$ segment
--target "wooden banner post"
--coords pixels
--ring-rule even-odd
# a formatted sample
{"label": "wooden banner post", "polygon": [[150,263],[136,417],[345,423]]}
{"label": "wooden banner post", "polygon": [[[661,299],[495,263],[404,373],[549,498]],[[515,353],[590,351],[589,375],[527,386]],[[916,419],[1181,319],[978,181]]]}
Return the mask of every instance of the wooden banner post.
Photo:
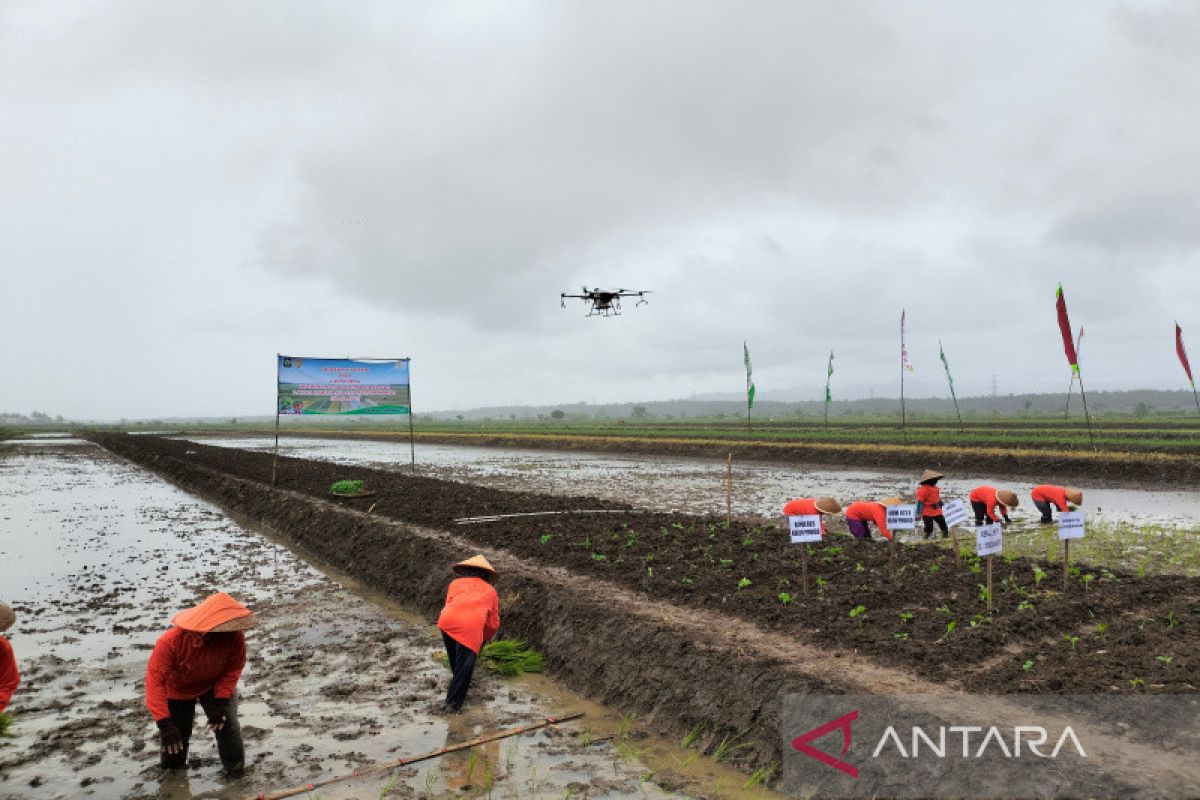
{"label": "wooden banner post", "polygon": [[1068,589],[1069,565],[1069,549],[1070,539],[1063,539],[1063,563],[1062,586],[1062,590],[1065,594]]}
{"label": "wooden banner post", "polygon": [[993,607],[993,555],[987,555],[986,574],[987,596],[987,609],[990,614]]}
{"label": "wooden banner post", "polygon": [[726,505],[727,509],[726,518],[727,525],[731,524],[732,518],[732,453],[730,452],[727,459],[726,486]]}
{"label": "wooden banner post", "polygon": [[802,557],[801,555],[802,571],[801,579],[802,587],[802,592],[805,597],[808,593],[807,567],[808,545],[802,543],[801,548]]}

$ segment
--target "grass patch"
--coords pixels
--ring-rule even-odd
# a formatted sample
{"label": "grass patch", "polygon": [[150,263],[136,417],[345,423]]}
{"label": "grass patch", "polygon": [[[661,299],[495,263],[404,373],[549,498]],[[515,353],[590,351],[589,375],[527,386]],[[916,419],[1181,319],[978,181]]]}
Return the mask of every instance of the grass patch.
{"label": "grass patch", "polygon": [[4,712],[0,712],[0,737],[8,737],[12,736],[10,729],[14,721],[12,716]]}

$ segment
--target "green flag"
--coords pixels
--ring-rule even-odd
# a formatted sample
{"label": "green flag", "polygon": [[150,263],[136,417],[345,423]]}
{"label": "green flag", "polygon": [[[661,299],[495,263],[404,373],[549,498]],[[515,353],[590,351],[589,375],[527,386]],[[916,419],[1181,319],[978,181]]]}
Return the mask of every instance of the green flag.
{"label": "green flag", "polygon": [[755,396],[756,390],[755,386],[752,380],[752,371],[751,360],[747,345],[744,341],[744,362],[746,370],[746,382],[747,388],[748,408],[752,408]]}
{"label": "green flag", "polygon": [[832,350],[829,357],[827,372],[827,383],[825,389],[825,399],[826,403],[831,402],[830,380],[834,370],[833,366],[834,354]]}

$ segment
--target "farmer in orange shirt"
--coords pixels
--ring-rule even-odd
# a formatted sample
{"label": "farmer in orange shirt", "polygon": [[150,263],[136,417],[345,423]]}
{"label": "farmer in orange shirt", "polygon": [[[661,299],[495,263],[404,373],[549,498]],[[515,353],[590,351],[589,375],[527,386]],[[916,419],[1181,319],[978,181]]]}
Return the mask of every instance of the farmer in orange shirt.
{"label": "farmer in orange shirt", "polygon": [[497,573],[483,555],[477,555],[451,566],[452,570],[458,577],[450,583],[445,604],[439,616],[438,623],[453,674],[448,689],[443,709],[448,712],[460,711],[466,697],[478,655],[483,645],[497,633],[500,624],[498,595],[492,585]]}
{"label": "farmer in orange shirt", "polygon": [[825,529],[823,516],[835,514],[841,512],[841,506],[833,497],[821,497],[819,498],[799,498],[788,501],[783,508],[783,515],[788,516],[805,516],[822,515],[820,528],[821,536],[825,536]]}
{"label": "farmer in orange shirt", "polygon": [[886,524],[887,516],[886,507],[902,503],[901,497],[890,497],[879,501],[860,501],[852,503],[845,509],[845,515],[849,531],[855,538],[864,539],[871,539],[869,523],[874,522],[885,539],[891,540],[893,536]]}
{"label": "farmer in orange shirt", "polygon": [[1013,492],[1006,490],[1000,490],[990,486],[980,486],[972,490],[969,497],[975,516],[976,527],[982,525],[985,518],[992,523],[997,522],[997,511],[1005,524],[1011,523],[1008,513],[1008,509],[1017,507],[1019,503],[1018,497]]}
{"label": "farmer in orange shirt", "polygon": [[[5,637],[0,636],[0,713],[6,709],[14,692],[20,683],[20,676],[11,645]],[[0,602],[0,632],[7,630],[15,623],[16,617],[11,607],[4,603]]]}
{"label": "farmer in orange shirt", "polygon": [[927,469],[921,476],[916,494],[916,498],[923,519],[925,538],[929,539],[932,535],[934,523],[938,525],[944,538],[948,537],[948,527],[942,511],[942,505],[940,497],[940,490],[937,486],[937,481],[945,476],[941,473]]}
{"label": "farmer in orange shirt", "polygon": [[1083,494],[1081,490],[1073,488],[1050,485],[1038,485],[1033,488],[1031,494],[1035,505],[1042,514],[1040,522],[1044,524],[1053,522],[1052,506],[1057,508],[1061,512],[1072,510],[1082,503]]}
{"label": "farmer in orange shirt", "polygon": [[226,772],[237,772],[244,767],[244,751],[240,725],[237,717],[236,687],[246,661],[244,631],[257,625],[255,614],[226,594],[217,592],[193,608],[179,612],[172,620],[173,626],[157,640],[148,664],[145,681],[146,703],[161,733],[161,765],[165,768],[182,768],[186,766],[189,742],[194,721],[196,701],[200,703],[208,722],[207,729],[214,733],[221,762]]}

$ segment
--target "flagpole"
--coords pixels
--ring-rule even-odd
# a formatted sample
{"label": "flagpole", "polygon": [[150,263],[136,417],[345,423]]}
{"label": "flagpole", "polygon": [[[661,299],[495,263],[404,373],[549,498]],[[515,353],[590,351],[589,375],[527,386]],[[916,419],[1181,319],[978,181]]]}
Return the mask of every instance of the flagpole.
{"label": "flagpole", "polygon": [[900,394],[902,414],[902,431],[905,441],[907,440],[905,400],[904,393],[904,331],[904,311],[902,310],[901,326],[900,369]]}
{"label": "flagpole", "polygon": [[831,381],[831,376],[833,371],[832,364],[834,357],[833,351],[831,351],[827,367],[827,380],[825,390],[824,419],[824,428],[827,433],[828,429],[828,419],[829,407],[831,399],[830,387]]}
{"label": "flagpole", "polygon": [[960,411],[955,392],[951,374],[947,359],[944,354],[944,350],[942,344],[939,339],[939,353],[944,365],[948,380],[949,388],[951,392],[960,428],[960,434],[965,432]]}
{"label": "flagpole", "polygon": [[277,393],[277,397],[274,409],[275,417],[275,437],[272,464],[271,485],[273,489],[276,485],[278,453],[279,445],[279,432],[280,412],[279,403],[280,399],[279,386],[279,374],[280,354],[277,353],[277,378],[276,383]]}
{"label": "flagpole", "polygon": [[414,421],[414,416],[412,400],[412,382],[411,359],[404,359],[408,364],[408,386],[409,396],[408,400],[409,410],[410,455],[412,473],[416,475],[415,456],[415,444]]}
{"label": "flagpole", "polygon": [[1082,379],[1081,372],[1078,373],[1078,378],[1081,390],[1081,398],[1082,398],[1085,411],[1085,419],[1087,424],[1090,442],[1094,449],[1095,445],[1094,438],[1090,421],[1090,415],[1088,411],[1088,407],[1086,401],[1086,396]]}

